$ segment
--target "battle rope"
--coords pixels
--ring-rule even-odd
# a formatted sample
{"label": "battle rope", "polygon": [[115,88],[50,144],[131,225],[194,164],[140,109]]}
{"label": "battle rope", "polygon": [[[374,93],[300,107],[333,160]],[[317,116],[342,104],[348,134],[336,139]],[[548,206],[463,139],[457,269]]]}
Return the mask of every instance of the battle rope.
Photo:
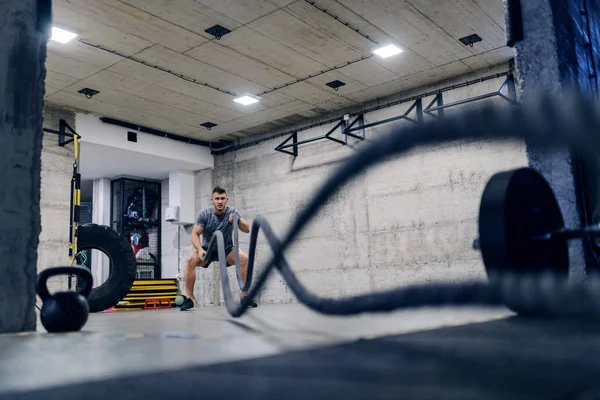
{"label": "battle rope", "polygon": [[[233,298],[229,284],[223,234],[217,230],[208,246],[207,255],[217,247],[222,287],[226,308],[231,316],[238,317],[244,314],[250,302],[264,284],[273,267],[277,268],[299,302],[320,313],[332,315],[347,315],[368,312],[387,312],[403,308],[448,305],[516,305],[519,309],[565,316],[600,316],[600,281],[590,276],[584,284],[570,285],[564,279],[548,272],[535,274],[509,273],[499,274],[489,281],[423,284],[342,298],[322,298],[310,293],[298,280],[284,257],[285,250],[328,199],[353,177],[385,159],[416,147],[460,140],[495,140],[524,139],[532,145],[566,147],[592,157],[600,145],[600,115],[589,100],[573,96],[563,99],[559,105],[543,98],[526,106],[499,109],[490,106],[468,111],[457,117],[447,117],[442,121],[433,121],[422,125],[395,127],[386,134],[372,142],[366,143],[353,155],[344,160],[339,168],[324,182],[294,221],[284,239],[280,241],[273,232],[268,222],[261,215],[254,219],[250,233],[249,258],[246,282],[241,278],[239,258],[238,218],[234,215],[234,247],[237,278],[241,290],[248,290],[247,301],[241,303]],[[274,254],[251,288],[257,237],[261,228]]]}

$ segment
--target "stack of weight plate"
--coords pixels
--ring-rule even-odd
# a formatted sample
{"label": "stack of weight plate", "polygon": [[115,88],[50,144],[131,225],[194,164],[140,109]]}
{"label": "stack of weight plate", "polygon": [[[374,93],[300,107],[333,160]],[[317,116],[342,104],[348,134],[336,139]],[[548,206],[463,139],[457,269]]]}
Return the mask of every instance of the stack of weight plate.
{"label": "stack of weight plate", "polygon": [[148,299],[151,307],[155,301],[158,306],[159,300],[162,307],[167,306],[170,299],[171,307],[175,307],[175,299],[178,293],[178,288],[175,279],[156,279],[152,280],[135,280],[131,289],[124,299],[115,306],[114,311],[128,311],[143,310]]}

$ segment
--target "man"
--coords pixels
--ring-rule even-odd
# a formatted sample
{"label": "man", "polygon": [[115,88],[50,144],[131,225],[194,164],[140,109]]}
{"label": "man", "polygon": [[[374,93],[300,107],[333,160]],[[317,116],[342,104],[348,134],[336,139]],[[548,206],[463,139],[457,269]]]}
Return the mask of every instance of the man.
{"label": "man", "polygon": [[[250,226],[241,216],[238,210],[227,205],[228,199],[226,190],[217,185],[213,190],[211,198],[212,206],[201,210],[197,217],[191,236],[194,248],[190,254],[186,263],[186,269],[184,274],[186,294],[187,298],[180,306],[180,310],[184,311],[194,308],[196,300],[193,293],[196,277],[196,267],[207,268],[214,261],[218,261],[217,246],[210,254],[206,254],[207,249],[214,234],[217,230],[221,231],[224,237],[226,260],[228,266],[235,265],[235,257],[233,249],[233,217],[234,213],[239,217],[238,226],[241,232],[250,233]],[[247,275],[248,255],[240,249],[240,269],[244,282]],[[247,292],[242,292],[242,303],[245,299]],[[248,305],[252,307],[258,307],[253,301]],[[202,234],[202,243],[199,241]]]}

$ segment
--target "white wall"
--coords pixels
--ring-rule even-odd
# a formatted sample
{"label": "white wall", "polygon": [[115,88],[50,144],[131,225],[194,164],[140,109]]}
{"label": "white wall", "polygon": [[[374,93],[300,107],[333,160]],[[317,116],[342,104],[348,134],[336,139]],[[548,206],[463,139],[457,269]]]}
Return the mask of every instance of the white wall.
{"label": "white wall", "polygon": [[82,176],[86,179],[93,179],[105,177],[114,177],[122,175],[150,179],[166,179],[170,171],[177,170],[196,171],[214,166],[214,159],[208,147],[189,144],[140,132],[137,133],[137,142],[128,142],[127,137],[127,131],[137,131],[101,122],[99,117],[91,114],[78,113],[76,116],[78,133],[82,136],[81,143],[81,161],[80,169]]}
{"label": "white wall", "polygon": [[[193,247],[191,241],[191,236],[192,225],[184,226],[169,223],[164,220],[165,211],[169,204],[169,179],[161,181],[162,193],[162,213],[163,217],[162,230],[162,278],[175,278],[180,270],[180,275],[183,275],[186,260]],[[194,190],[195,196],[194,200],[195,214],[199,212],[201,208],[210,206],[210,198],[213,186],[213,169],[205,169],[195,173],[195,186]],[[177,237],[178,230],[180,233],[179,245]],[[200,279],[201,275],[198,270],[197,275]]]}
{"label": "white wall", "polygon": [[[92,143],[145,154],[171,158],[175,158],[192,163],[203,163],[207,166],[213,166],[213,158],[208,147],[192,145],[166,138],[159,137],[155,135],[148,134],[131,129],[110,124],[104,123],[96,115],[78,113],[76,116],[78,133],[82,136],[82,143]],[[131,142],[127,141],[127,131],[138,132],[137,137],[137,142]]]}
{"label": "white wall", "polygon": [[[110,179],[101,178],[93,180],[93,203],[92,222],[101,225],[111,226],[110,216],[111,202],[111,188]],[[109,258],[98,251],[93,250],[92,261],[92,272],[94,280],[94,287],[98,286],[105,282],[109,275]]]}

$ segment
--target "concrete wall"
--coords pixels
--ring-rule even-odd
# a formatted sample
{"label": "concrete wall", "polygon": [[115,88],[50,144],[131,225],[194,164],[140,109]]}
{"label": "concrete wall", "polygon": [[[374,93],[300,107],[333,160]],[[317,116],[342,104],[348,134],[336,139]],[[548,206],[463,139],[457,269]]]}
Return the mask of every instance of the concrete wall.
{"label": "concrete wall", "polygon": [[[331,296],[344,296],[402,285],[439,280],[451,281],[485,276],[479,253],[472,250],[471,245],[477,234],[477,212],[484,185],[494,172],[527,165],[525,146],[519,142],[498,143],[476,142],[417,150],[376,166],[347,185],[329,202],[311,222],[287,254],[287,258],[301,281],[317,294]],[[230,204],[239,208],[243,216],[250,222],[258,215],[266,217],[280,238],[294,217],[314,191],[337,166],[337,162],[352,153],[361,144],[352,138],[346,147],[326,140],[302,146],[296,159],[273,150],[284,138],[278,138],[252,147],[218,156],[215,163],[214,184],[224,186],[229,192]],[[199,271],[201,283],[196,285],[196,297],[204,306],[222,302],[222,294],[217,299],[215,289],[219,284],[217,268]],[[279,274],[274,274],[258,298],[261,303],[285,303],[296,301]],[[498,90],[503,82],[501,78],[444,93],[444,103]],[[366,114],[365,123],[373,122],[401,114],[412,104],[408,103]],[[425,87],[400,97],[405,97],[479,77],[473,74],[431,87]],[[259,235],[257,266],[267,260],[271,253],[263,237]],[[367,141],[376,139],[392,125],[382,125],[366,130]],[[325,134],[330,127],[324,126],[299,133],[300,140]],[[249,235],[241,233],[241,247],[247,251]],[[502,99],[492,99],[500,107],[506,104]],[[448,110],[447,115],[460,112],[460,108]],[[507,66],[499,66],[496,71],[505,71]],[[477,107],[477,102],[463,107]],[[480,72],[486,76],[494,71]],[[230,278],[236,276],[232,268]],[[234,279],[232,286],[238,288]]]}
{"label": "concrete wall", "polygon": [[[37,268],[38,272],[46,268],[64,265],[68,265],[68,249],[70,210],[70,184],[72,175],[74,156],[72,143],[62,147],[58,145],[58,135],[44,132],[41,160],[41,191],[40,200],[41,222],[41,231],[39,239]],[[44,128],[58,129],[60,119],[64,119],[75,131],[75,113],[61,108],[46,104],[44,108]],[[49,279],[49,287],[51,291],[67,290],[67,276],[58,276]]]}

